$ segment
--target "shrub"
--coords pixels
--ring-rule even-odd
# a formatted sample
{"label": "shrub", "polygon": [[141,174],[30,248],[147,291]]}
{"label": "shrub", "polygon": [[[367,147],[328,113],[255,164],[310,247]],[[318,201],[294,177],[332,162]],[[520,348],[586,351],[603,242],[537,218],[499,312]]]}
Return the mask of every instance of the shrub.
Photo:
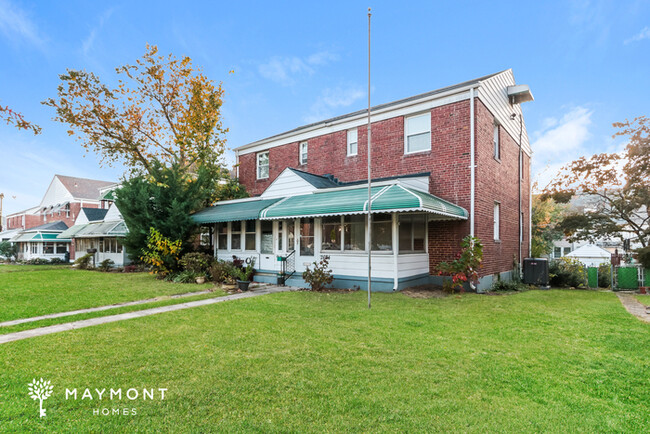
{"label": "shrub", "polygon": [[33,265],[45,265],[50,264],[50,261],[48,259],[38,258],[34,258],[27,261],[26,260],[26,264]]}
{"label": "shrub", "polygon": [[49,263],[52,264],[63,264],[68,263],[63,259],[59,258],[55,257],[56,258],[51,258]]}
{"label": "shrub", "polygon": [[178,283],[195,283],[196,278],[198,274],[188,270],[185,270],[175,275],[174,279],[173,277],[173,282]]}
{"label": "shrub", "polygon": [[183,256],[179,262],[182,267],[186,270],[195,273],[206,273],[212,261],[212,257],[204,253],[193,252],[195,253],[188,253]]}
{"label": "shrub", "polygon": [[160,274],[162,278],[167,274],[178,269],[178,261],[182,243],[180,240],[171,241],[170,239],[165,237],[157,230],[151,227],[149,236],[147,240],[147,247],[143,249],[142,261],[151,266],[153,274]]}
{"label": "shrub", "polygon": [[310,286],[312,291],[321,291],[327,284],[331,284],[333,280],[332,272],[329,268],[329,257],[323,256],[319,262],[313,262],[313,270],[308,266],[303,274],[303,278]]}
{"label": "shrub", "polygon": [[80,269],[89,269],[93,268],[91,264],[91,262],[93,257],[93,253],[87,253],[87,254],[75,260],[74,264]]}
{"label": "shrub", "polygon": [[439,275],[445,275],[453,277],[451,281],[446,280],[442,286],[446,291],[454,293],[457,288],[461,294],[464,290],[464,282],[469,282],[473,290],[478,281],[478,270],[481,266],[482,261],[483,247],[479,239],[468,235],[462,240],[461,245],[462,250],[457,255],[456,260],[450,263],[444,262],[440,263],[437,268]]}
{"label": "shrub", "polygon": [[252,281],[253,277],[255,273],[254,265],[256,260],[252,257],[250,263],[245,266],[247,267],[233,267],[233,271],[232,276],[235,279],[242,281]]}
{"label": "shrub", "polygon": [[211,265],[208,271],[211,277],[211,280],[216,283],[229,283],[233,281],[233,271],[235,267],[233,263],[229,261],[219,260],[215,260]]}
{"label": "shrub", "polygon": [[13,258],[15,259],[17,257],[18,253],[18,246],[7,241],[3,241],[1,242],[0,243],[0,256],[3,256],[9,260]]}
{"label": "shrub", "polygon": [[110,259],[106,259],[102,261],[98,267],[99,271],[106,272],[107,272],[111,270],[114,263],[115,262]]}
{"label": "shrub", "polygon": [[490,291],[495,292],[501,292],[520,291],[524,290],[525,286],[518,282],[514,280],[508,280],[510,281],[502,280],[498,280],[494,282],[490,290]]}
{"label": "shrub", "polygon": [[603,288],[609,288],[611,285],[611,263],[604,263],[599,265],[598,270],[598,287]]}
{"label": "shrub", "polygon": [[574,258],[567,257],[563,257],[552,261],[549,266],[549,272],[550,282],[552,286],[563,287],[572,287],[577,288],[585,285],[587,278],[585,267],[580,261]]}
{"label": "shrub", "polygon": [[124,273],[128,273],[139,272],[143,271],[141,266],[140,266],[132,264],[124,266],[123,271]]}

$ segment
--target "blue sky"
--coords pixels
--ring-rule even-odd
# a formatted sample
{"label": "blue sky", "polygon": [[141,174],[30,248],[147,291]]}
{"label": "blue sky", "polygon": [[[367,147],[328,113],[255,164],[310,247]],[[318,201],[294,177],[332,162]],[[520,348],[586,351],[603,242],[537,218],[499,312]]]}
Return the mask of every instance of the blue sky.
{"label": "blue sky", "polygon": [[223,112],[230,148],[321,119],[366,107],[367,6],[373,7],[373,73],[371,97],[374,104],[384,103],[512,67],[518,83],[529,84],[536,100],[522,105],[534,152],[534,171],[544,183],[560,165],[580,155],[621,149],[623,142],[612,139],[612,122],[647,114],[650,86],[650,1],[550,1],[474,2],[412,1],[391,2],[369,1],[288,2],[68,1],[64,2],[0,0],[0,103],[11,106],[44,128],[39,137],[0,124],[0,191],[5,193],[5,215],[38,203],[54,173],[117,181],[123,168],[100,168],[96,156],[85,153],[80,144],[66,135],[66,126],[51,121],[53,111],[39,102],[55,95],[59,76],[66,68],[91,70],[110,83],[114,78],[114,67],[132,62],[144,53],[146,43],[159,45],[161,52],[188,55],[213,80],[222,81],[226,94]]}

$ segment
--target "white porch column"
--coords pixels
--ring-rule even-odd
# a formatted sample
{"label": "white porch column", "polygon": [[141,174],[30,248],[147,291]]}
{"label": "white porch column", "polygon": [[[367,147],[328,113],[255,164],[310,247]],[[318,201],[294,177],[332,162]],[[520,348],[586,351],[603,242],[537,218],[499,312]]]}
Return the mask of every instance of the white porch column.
{"label": "white porch column", "polygon": [[392,234],[393,256],[394,278],[394,286],[393,290],[396,291],[398,290],[399,280],[398,259],[399,249],[399,228],[398,213],[392,213]]}

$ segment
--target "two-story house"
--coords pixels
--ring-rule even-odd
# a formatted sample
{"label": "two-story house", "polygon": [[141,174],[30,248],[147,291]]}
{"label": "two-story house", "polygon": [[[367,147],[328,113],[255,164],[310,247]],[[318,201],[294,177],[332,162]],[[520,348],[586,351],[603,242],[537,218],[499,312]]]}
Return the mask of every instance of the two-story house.
{"label": "two-story house", "polygon": [[442,282],[435,269],[441,261],[453,260],[460,249],[460,241],[467,235],[477,236],[484,245],[484,258],[479,289],[489,287],[496,275],[508,279],[516,264],[529,255],[531,190],[530,173],[531,150],[520,104],[534,99],[527,85],[516,85],[512,69],[501,72],[371,108],[372,184],[372,246],[368,245],[366,215],[368,207],[367,178],[367,109],[304,126],[236,148],[238,178],[254,198],[219,203],[196,214],[193,219],[203,225],[214,225],[214,251],[219,258],[254,258],[259,272],[256,280],[272,280],[281,267],[278,257],[292,257],[296,272],[288,283],[304,285],[300,276],[306,265],[325,255],[329,256],[335,279],[332,286],[365,288],[367,279],[367,249],[373,250],[373,290],[396,290],[416,285]]}

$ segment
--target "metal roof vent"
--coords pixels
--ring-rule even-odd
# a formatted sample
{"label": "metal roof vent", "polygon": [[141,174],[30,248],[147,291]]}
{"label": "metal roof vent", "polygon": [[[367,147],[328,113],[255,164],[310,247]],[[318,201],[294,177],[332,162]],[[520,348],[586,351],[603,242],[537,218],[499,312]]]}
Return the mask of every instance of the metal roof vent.
{"label": "metal roof vent", "polygon": [[521,85],[507,86],[507,91],[510,103],[513,104],[519,104],[524,102],[533,101],[534,99],[528,85]]}

